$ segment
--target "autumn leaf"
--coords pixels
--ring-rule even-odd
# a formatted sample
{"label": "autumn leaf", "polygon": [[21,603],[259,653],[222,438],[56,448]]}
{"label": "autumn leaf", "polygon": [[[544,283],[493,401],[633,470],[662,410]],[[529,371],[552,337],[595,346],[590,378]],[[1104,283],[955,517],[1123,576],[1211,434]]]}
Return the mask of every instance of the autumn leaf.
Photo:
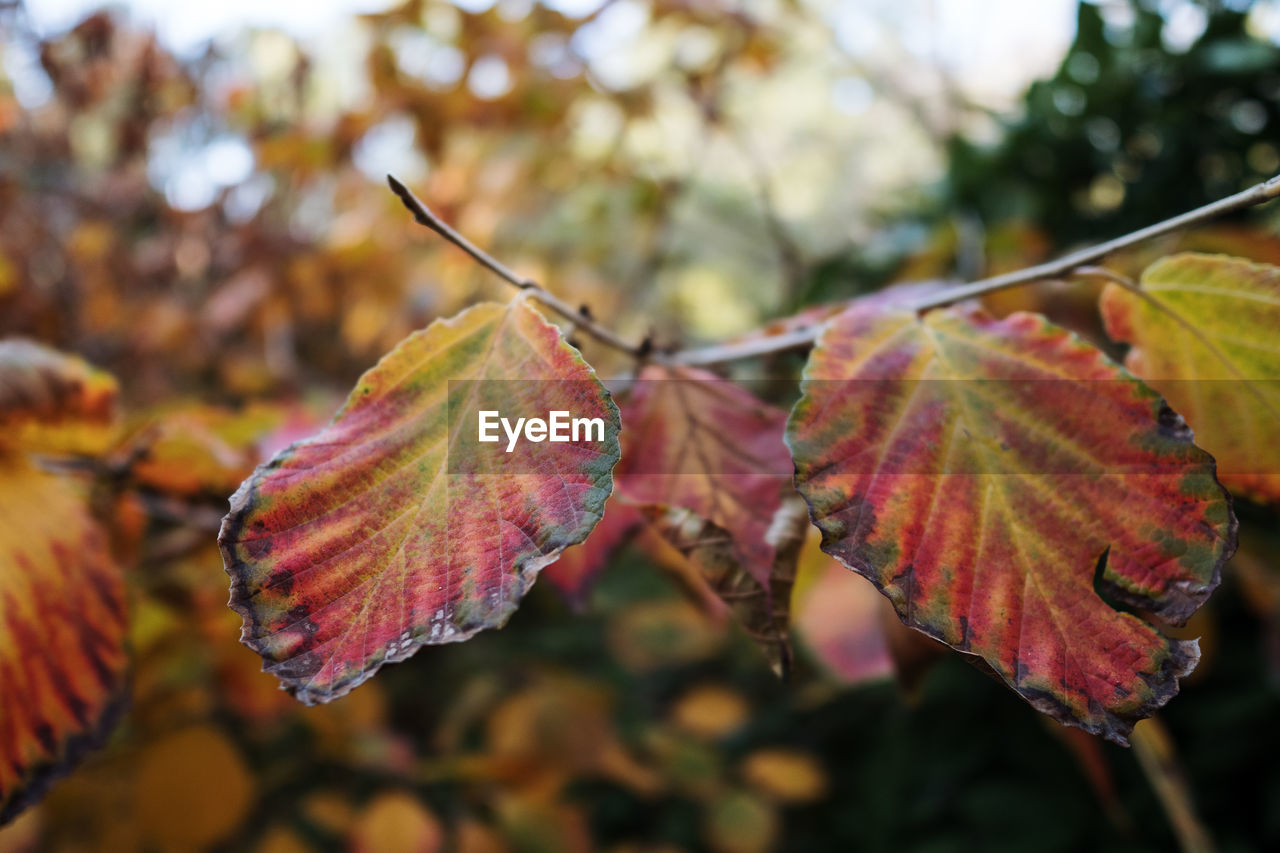
{"label": "autumn leaf", "polygon": [[[0,454],[0,680],[4,693],[0,708],[0,824],[43,795],[49,784],[62,775],[105,737],[119,716],[126,699],[125,592],[123,576],[111,558],[106,535],[90,515],[84,501],[68,481],[35,468],[19,453]],[[63,436],[79,433],[69,425]]]}
{"label": "autumn leaf", "polygon": [[714,684],[703,684],[692,688],[675,702],[672,708],[672,721],[676,728],[697,738],[712,741],[725,737],[740,729],[750,719],[751,708],[746,698],[725,686]]}
{"label": "autumn leaf", "polygon": [[289,413],[283,406],[256,405],[239,412],[201,404],[175,405],[151,414],[126,445],[122,454],[137,458],[130,468],[133,481],[140,486],[172,496],[224,495],[236,488],[264,456],[258,455],[258,443],[281,425]]}
{"label": "autumn leaf", "polygon": [[[925,314],[854,306],[830,324],[812,354],[787,431],[800,489],[823,536],[823,549],[877,584],[906,624],[982,660],[1031,704],[1061,721],[1125,744],[1134,723],[1167,702],[1199,657],[1196,642],[1165,638],[1148,618],[1181,624],[1216,588],[1222,565],[1235,548],[1235,521],[1210,457],[1192,443],[1190,430],[1160,397],[1084,342],[1036,315],[1016,314],[998,321],[974,307],[953,308]],[[1116,609],[1102,596],[1146,615]]]}
{"label": "autumn leaf", "polygon": [[[463,641],[481,629],[503,625],[539,572],[568,546],[583,541],[599,519],[612,486],[611,471],[617,459],[618,413],[606,391],[575,349],[522,297],[507,305],[484,303],[410,336],[361,378],[345,405],[323,432],[286,450],[258,469],[235,495],[219,536],[232,589],[231,606],[245,618],[242,639],[295,696],[310,705],[343,695],[388,662],[403,660],[422,645]],[[544,417],[555,409],[604,421],[603,440],[531,445],[520,453],[505,453],[503,443],[477,444],[476,411],[487,407],[513,417]]]}
{"label": "autumn leaf", "polygon": [[793,629],[807,649],[828,672],[847,685],[890,677],[894,674],[894,663],[881,619],[881,609],[888,607],[871,584],[819,549],[817,531],[810,527],[815,533],[803,548],[797,566],[796,580],[791,599],[791,620]]}
{"label": "autumn leaf", "polygon": [[444,848],[444,831],[438,819],[417,799],[404,792],[389,791],[380,793],[363,809],[352,830],[350,848],[355,853],[436,853]]}
{"label": "autumn leaf", "polygon": [[1280,356],[1276,330],[1280,328],[1280,268],[1230,257],[1187,253],[1164,258],[1148,267],[1141,280],[1139,294],[1112,283],[1103,293],[1100,304],[1109,337],[1133,345],[1124,364],[1168,398],[1195,431],[1196,441],[1216,457],[1222,482],[1234,492],[1263,501],[1280,501],[1280,446],[1275,439],[1280,417]]}
{"label": "autumn leaf", "polygon": [[106,450],[112,443],[118,420],[117,401],[119,389],[114,378],[77,357],[25,340],[0,340],[0,447],[52,454],[94,454]]}
{"label": "autumn leaf", "polygon": [[790,533],[788,541],[775,549],[776,562],[769,572],[769,582],[762,582],[738,559],[733,538],[727,531],[683,508],[650,506],[644,509],[649,528],[688,562],[688,570],[681,575],[686,582],[698,584],[705,592],[695,590],[695,599],[705,599],[711,594],[719,598],[764,653],[774,671],[781,676],[789,671],[791,659],[788,604],[794,576],[794,566],[803,540],[804,520],[803,504],[793,496],[792,500],[799,508],[784,504],[777,512],[782,519],[776,527]]}
{"label": "autumn leaf", "polygon": [[746,757],[742,765],[742,775],[752,787],[779,803],[801,803],[814,801],[825,795],[828,787],[825,773],[821,764],[814,756],[803,752],[781,748],[766,748],[758,750]]}
{"label": "autumn leaf", "polygon": [[131,780],[135,789],[138,824],[146,837],[159,849],[207,849],[228,839],[249,815],[255,802],[255,781],[242,756],[224,733],[210,726],[198,725],[170,733],[150,744],[141,754]]}
{"label": "autumn leaf", "polygon": [[6,693],[0,707],[0,823],[41,797],[51,782],[66,772],[103,739],[118,718],[126,698],[125,603],[124,578],[113,559],[108,536],[91,515],[83,496],[71,481],[39,469],[25,451],[49,455],[97,453],[112,445],[117,419],[117,385],[112,377],[81,360],[30,341],[0,341],[0,683]]}
{"label": "autumn leaf", "polygon": [[766,585],[775,560],[775,547],[768,542],[768,530],[790,486],[791,467],[783,437],[786,413],[759,400],[743,388],[703,370],[652,366],[642,371],[624,406],[624,454],[617,472],[617,495],[636,504],[684,509],[729,533],[736,558],[761,583]]}
{"label": "autumn leaf", "polygon": [[[619,500],[641,507],[648,532],[674,551],[680,574],[697,598],[706,601],[708,594],[720,597],[780,674],[789,670],[790,652],[786,613],[804,526],[804,512],[790,482],[790,462],[783,436],[786,415],[735,384],[702,370],[651,366],[642,371],[624,404],[623,457],[616,476]],[[787,506],[787,495],[800,507],[798,513]]]}

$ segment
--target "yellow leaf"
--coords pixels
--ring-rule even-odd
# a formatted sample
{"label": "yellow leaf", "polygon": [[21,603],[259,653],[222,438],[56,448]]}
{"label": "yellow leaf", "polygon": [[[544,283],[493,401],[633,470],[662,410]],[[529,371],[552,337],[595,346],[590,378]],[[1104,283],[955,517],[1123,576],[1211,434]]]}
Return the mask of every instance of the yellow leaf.
{"label": "yellow leaf", "polygon": [[351,835],[351,845],[355,853],[435,853],[443,848],[443,831],[439,822],[431,812],[415,798],[405,792],[386,792],[378,795],[369,803],[357,819]]}
{"label": "yellow leaf", "polygon": [[747,782],[762,793],[778,801],[786,803],[799,803],[812,801],[822,797],[826,790],[826,777],[821,765],[813,756],[792,750],[780,749],[760,749],[748,756],[742,764],[742,775]]}
{"label": "yellow leaf", "polygon": [[1137,294],[1112,283],[1103,293],[1100,304],[1109,337],[1132,345],[1125,366],[1164,395],[1194,430],[1196,442],[1216,458],[1219,478],[1233,492],[1266,501],[1280,500],[1280,443],[1275,442],[1275,427],[1280,418],[1280,352],[1276,345],[1280,317],[1280,268],[1225,256],[1185,253],[1162,259],[1145,270]]}
{"label": "yellow leaf", "polygon": [[20,454],[0,454],[0,682],[7,698],[0,704],[0,823],[37,797],[115,723],[123,699],[125,667],[125,594],[123,577],[109,555],[107,539],[76,492],[63,480],[32,467]]}
{"label": "yellow leaf", "polygon": [[690,690],[676,704],[672,712],[673,721],[678,727],[696,736],[707,739],[721,738],[739,729],[746,720],[750,712],[750,707],[741,695],[724,687],[713,685],[704,685]]}
{"label": "yellow leaf", "polygon": [[42,453],[59,454],[95,454],[107,449],[114,441],[118,418],[117,409],[118,388],[115,379],[78,358],[27,340],[0,340],[0,445]]}
{"label": "yellow leaf", "polygon": [[223,733],[211,727],[199,726],[179,731],[152,743],[141,757],[135,780],[137,816],[144,834],[156,845],[171,847],[204,847],[229,839],[248,815],[254,794],[254,781],[240,754]]}

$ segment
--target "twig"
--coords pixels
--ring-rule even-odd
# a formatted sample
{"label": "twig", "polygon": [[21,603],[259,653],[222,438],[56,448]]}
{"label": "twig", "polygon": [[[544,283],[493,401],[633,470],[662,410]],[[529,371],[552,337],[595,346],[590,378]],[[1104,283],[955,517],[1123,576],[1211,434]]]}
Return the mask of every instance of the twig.
{"label": "twig", "polygon": [[[948,288],[912,304],[912,308],[920,312],[949,305],[989,293],[1036,281],[1066,277],[1079,268],[1093,263],[1114,252],[1186,227],[1197,225],[1222,215],[1262,204],[1280,196],[1280,174],[1248,189],[1167,220],[1036,266]],[[681,365],[708,365],[808,347],[816,340],[825,324],[817,325],[774,337],[686,350],[669,354],[668,362]]]}
{"label": "twig", "polygon": [[711,365],[788,351],[806,349],[812,346],[824,323],[817,323],[813,326],[797,329],[782,334],[668,353],[665,358],[667,363],[685,366]]}
{"label": "twig", "polygon": [[580,330],[604,344],[638,359],[645,359],[651,346],[643,342],[636,344],[628,343],[610,329],[601,325],[588,315],[546,290],[533,280],[520,277],[508,267],[478,247],[438,217],[401,182],[389,174],[387,180],[391,189],[413,215],[416,222],[432,230],[468,254],[481,265],[520,290],[524,291],[573,324]]}
{"label": "twig", "polygon": [[1134,728],[1131,740],[1139,765],[1164,809],[1182,853],[1212,853],[1216,846],[1196,811],[1184,770],[1179,762],[1171,736],[1158,718],[1153,717],[1139,722]]}

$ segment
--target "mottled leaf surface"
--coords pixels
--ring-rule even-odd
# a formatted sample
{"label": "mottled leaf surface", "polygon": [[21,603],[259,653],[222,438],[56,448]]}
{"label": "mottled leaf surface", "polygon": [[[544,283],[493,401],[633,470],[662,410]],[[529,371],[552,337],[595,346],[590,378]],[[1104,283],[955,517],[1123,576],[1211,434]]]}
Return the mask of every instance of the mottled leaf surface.
{"label": "mottled leaf surface", "polygon": [[799,487],[823,536],[823,549],[874,582],[891,601],[904,622],[962,651],[981,657],[1005,682],[1037,708],[1066,722],[1125,744],[1133,723],[1167,702],[1198,658],[1197,643],[1166,638],[1146,617],[1116,609],[1103,597],[1172,623],[1183,623],[1219,583],[1220,567],[1234,549],[1235,521],[1210,457],[1192,443],[1190,430],[1162,399],[1085,342],[1036,315],[1016,314],[1000,321],[971,306],[926,313],[853,306],[828,326],[812,354],[787,430]]}
{"label": "mottled leaf surface", "polygon": [[49,784],[72,767],[86,751],[96,745],[115,722],[125,698],[125,592],[122,574],[111,559],[106,535],[90,515],[81,496],[68,481],[36,469],[19,453],[0,454],[0,824],[42,795]]}
{"label": "mottled leaf surface", "polygon": [[1103,293],[1100,304],[1108,335],[1132,346],[1124,364],[1166,396],[1194,429],[1197,442],[1216,457],[1222,482],[1235,492],[1263,501],[1280,501],[1280,335],[1280,268],[1224,256],[1186,253],[1169,257],[1152,264],[1142,276],[1139,294],[1112,283]]}
{"label": "mottled leaf surface", "polygon": [[[262,655],[267,668],[302,702],[323,702],[347,692],[387,662],[401,660],[424,644],[454,642],[505,622],[538,573],[566,547],[584,540],[601,516],[617,456],[618,411],[590,368],[525,298],[506,305],[482,304],[412,335],[363,376],[332,423],[319,434],[282,452],[250,477],[234,497],[219,540],[232,582],[231,606],[244,616],[243,641]],[[553,409],[605,420],[605,441],[547,445],[544,454],[504,453],[502,444],[476,445],[476,422],[463,415],[450,420],[451,406],[472,412],[479,397],[508,416],[544,416]]]}
{"label": "mottled leaf surface", "polygon": [[783,436],[786,413],[764,403],[744,389],[703,370],[652,366],[643,370],[624,406],[623,458],[617,472],[618,496],[637,504],[681,508],[730,533],[735,558],[763,584],[767,584],[776,553],[766,534],[790,486],[790,464]]}
{"label": "mottled leaf surface", "polygon": [[81,453],[92,454],[106,450],[113,441],[118,418],[117,404],[118,385],[111,375],[93,367],[81,359],[26,340],[0,340],[0,446],[53,454]]}

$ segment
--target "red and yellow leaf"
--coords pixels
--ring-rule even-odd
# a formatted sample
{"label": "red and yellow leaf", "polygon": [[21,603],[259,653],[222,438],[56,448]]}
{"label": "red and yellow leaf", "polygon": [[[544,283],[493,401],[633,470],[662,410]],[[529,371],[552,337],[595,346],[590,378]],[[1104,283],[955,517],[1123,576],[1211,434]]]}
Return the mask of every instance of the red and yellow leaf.
{"label": "red and yellow leaf", "polygon": [[116,720],[125,699],[125,593],[123,577],[110,556],[107,537],[88,512],[82,498],[67,481],[36,469],[19,454],[0,454],[0,688],[0,824],[43,795],[49,784],[69,769],[104,737]]}
{"label": "red and yellow leaf", "polygon": [[817,531],[811,528],[813,534],[803,547],[797,566],[797,576],[791,599],[791,620],[793,629],[808,650],[828,672],[845,684],[856,684],[872,680],[890,678],[894,675],[894,663],[881,619],[881,610],[888,606],[871,584],[819,549]]}
{"label": "red and yellow leaf", "polygon": [[[617,459],[618,413],[607,392],[575,349],[522,297],[507,305],[484,303],[409,337],[362,377],[343,408],[323,432],[286,450],[257,470],[234,496],[219,539],[232,586],[231,606],[245,618],[242,639],[295,696],[309,704],[343,695],[388,662],[403,660],[422,645],[463,641],[481,629],[503,625],[539,572],[568,546],[583,541],[599,519],[612,486],[611,470]],[[503,444],[479,445],[475,438],[475,407],[500,410],[507,417],[544,417],[554,409],[605,421],[604,440],[533,445],[544,453],[505,453]]]}
{"label": "red and yellow leaf", "polygon": [[617,473],[618,496],[641,505],[681,508],[730,533],[735,558],[762,584],[767,584],[775,559],[775,548],[768,540],[769,527],[790,488],[791,465],[783,438],[786,413],[764,403],[739,386],[700,369],[652,367],[644,369],[624,406],[624,454]]}
{"label": "red and yellow leaf", "polygon": [[1275,440],[1280,411],[1280,268],[1223,256],[1181,253],[1154,263],[1143,273],[1138,294],[1112,283],[1103,293],[1100,304],[1109,337],[1132,345],[1125,366],[1159,390],[1185,416],[1199,444],[1215,456],[1222,482],[1236,493],[1264,501],[1280,501],[1280,444]]}
{"label": "red and yellow leaf", "polygon": [[106,450],[113,442],[118,421],[117,401],[118,389],[115,378],[78,358],[27,340],[0,340],[0,447],[52,454],[94,454]]}
{"label": "red and yellow leaf", "polygon": [[854,306],[830,324],[812,354],[788,429],[798,482],[828,552],[878,585],[907,624],[982,660],[1029,703],[1060,720],[1125,744],[1135,721],[1149,715],[1177,692],[1177,682],[1198,660],[1197,643],[1166,638],[1147,619],[1109,605],[1102,595],[1173,623],[1183,623],[1218,585],[1221,566],[1234,550],[1235,524],[1227,495],[1215,479],[1212,459],[1192,443],[1190,430],[1160,397],[1080,339],[1034,315],[1016,314],[998,321],[976,308],[954,308],[926,314]]}

